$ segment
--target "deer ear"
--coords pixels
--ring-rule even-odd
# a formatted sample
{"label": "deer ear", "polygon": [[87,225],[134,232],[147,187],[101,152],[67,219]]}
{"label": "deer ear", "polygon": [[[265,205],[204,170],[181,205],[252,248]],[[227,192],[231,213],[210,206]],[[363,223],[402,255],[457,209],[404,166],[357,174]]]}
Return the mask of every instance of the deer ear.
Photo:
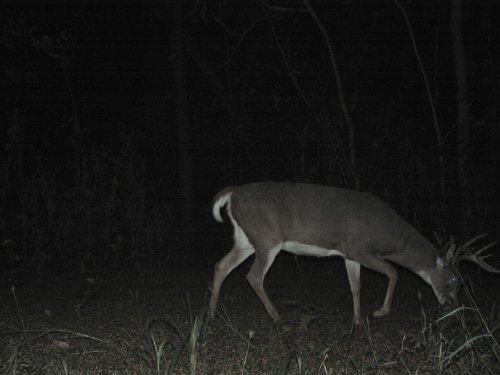
{"label": "deer ear", "polygon": [[445,257],[447,263],[450,264],[451,264],[454,256],[456,247],[455,243],[451,243],[446,252]]}
{"label": "deer ear", "polygon": [[451,264],[452,262],[456,247],[455,240],[454,236],[450,236],[450,239],[445,243],[441,249],[442,249],[442,256],[447,264]]}

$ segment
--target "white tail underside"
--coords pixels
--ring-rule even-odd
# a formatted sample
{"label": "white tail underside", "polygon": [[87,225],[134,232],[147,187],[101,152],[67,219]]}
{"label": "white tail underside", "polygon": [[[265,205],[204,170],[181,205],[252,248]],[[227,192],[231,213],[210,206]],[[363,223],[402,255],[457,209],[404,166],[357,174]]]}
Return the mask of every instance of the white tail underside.
{"label": "white tail underside", "polygon": [[220,208],[227,204],[227,209],[229,213],[230,211],[230,203],[232,192],[229,192],[224,195],[220,197],[217,201],[214,202],[213,207],[213,216],[217,222],[223,223],[223,219],[220,213]]}

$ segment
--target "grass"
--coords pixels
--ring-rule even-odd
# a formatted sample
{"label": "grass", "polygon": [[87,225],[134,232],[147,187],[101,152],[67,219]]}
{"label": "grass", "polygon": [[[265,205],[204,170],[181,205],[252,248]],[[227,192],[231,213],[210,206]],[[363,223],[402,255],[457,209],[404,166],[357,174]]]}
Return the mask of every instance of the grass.
{"label": "grass", "polygon": [[[305,284],[306,295],[302,299],[315,301],[315,294],[324,296],[315,307],[317,312],[314,319],[306,318],[312,314],[299,308],[283,311],[284,322],[278,326],[272,323],[245,283],[237,284],[232,279],[222,296],[233,296],[213,321],[208,319],[205,307],[206,283],[185,279],[176,283],[177,276],[169,280],[148,279],[143,285],[135,284],[134,294],[125,285],[117,286],[106,280],[101,282],[108,284],[95,299],[89,299],[76,312],[74,308],[81,300],[68,294],[68,285],[59,284],[66,301],[44,281],[43,290],[53,290],[54,294],[37,292],[29,296],[24,286],[10,289],[10,296],[2,295],[0,327],[0,373],[8,375],[29,374],[284,374],[498,374],[500,370],[499,349],[499,315],[494,302],[488,301],[483,295],[475,296],[463,285],[466,304],[442,316],[432,311],[435,303],[426,289],[421,293],[410,286],[398,302],[402,309],[389,318],[380,320],[367,319],[363,327],[349,333],[350,319],[349,291],[339,287],[336,295],[344,301],[338,313],[329,304],[334,296],[328,294],[327,289]],[[421,312],[405,310],[417,296]],[[276,271],[289,273],[285,265]],[[185,303],[186,289],[191,297]],[[209,272],[200,279],[209,279]],[[192,315],[192,306],[198,313]]]}

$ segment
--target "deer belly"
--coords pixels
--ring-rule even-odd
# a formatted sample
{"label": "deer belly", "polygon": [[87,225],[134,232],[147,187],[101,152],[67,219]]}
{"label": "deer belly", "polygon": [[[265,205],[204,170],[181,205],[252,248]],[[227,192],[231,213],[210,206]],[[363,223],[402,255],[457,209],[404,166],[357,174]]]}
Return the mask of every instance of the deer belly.
{"label": "deer belly", "polygon": [[325,257],[330,256],[339,256],[346,257],[343,253],[337,250],[333,249],[328,249],[320,247],[313,245],[304,244],[296,241],[287,241],[282,244],[282,249],[296,255],[307,256]]}

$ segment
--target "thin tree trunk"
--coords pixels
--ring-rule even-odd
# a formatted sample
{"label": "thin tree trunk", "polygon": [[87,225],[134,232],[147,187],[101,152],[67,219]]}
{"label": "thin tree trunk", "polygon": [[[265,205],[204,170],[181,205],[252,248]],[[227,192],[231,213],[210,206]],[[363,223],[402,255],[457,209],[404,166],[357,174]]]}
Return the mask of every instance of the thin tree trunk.
{"label": "thin tree trunk", "polygon": [[178,190],[179,188],[180,215],[185,233],[189,239],[190,228],[193,222],[193,188],[192,151],[190,135],[190,125],[188,96],[185,79],[184,54],[183,21],[183,1],[173,1],[171,3],[174,9],[174,17],[173,28],[171,32],[171,41],[175,96],[178,146],[179,164],[178,168],[179,178]]}
{"label": "thin tree trunk", "polygon": [[317,14],[311,6],[308,0],[303,0],[304,4],[320,31],[326,43],[332,69],[335,75],[338,97],[346,125],[348,130],[349,152],[351,175],[354,182],[354,188],[359,191],[360,187],[360,181],[357,166],[357,162],[355,140],[355,129],[350,116],[349,110],[347,107],[342,81],[333,49],[332,43],[325,28]]}
{"label": "thin tree trunk", "polygon": [[409,34],[416,59],[423,78],[424,84],[432,115],[434,128],[436,136],[436,141],[438,150],[439,172],[440,199],[441,207],[441,215],[443,218],[447,216],[447,211],[445,201],[446,184],[445,183],[445,171],[444,154],[442,136],[437,113],[431,91],[429,80],[422,61],[418,48],[412,26],[405,8],[401,4],[398,0],[394,0],[396,5],[401,11]]}
{"label": "thin tree trunk", "polygon": [[451,30],[453,45],[455,63],[457,106],[457,167],[459,186],[458,185],[461,200],[460,205],[461,213],[460,211],[461,227],[463,235],[467,234],[468,227],[467,212],[469,205],[469,178],[467,166],[469,155],[469,110],[467,76],[462,29],[462,0],[452,0],[451,23]]}

